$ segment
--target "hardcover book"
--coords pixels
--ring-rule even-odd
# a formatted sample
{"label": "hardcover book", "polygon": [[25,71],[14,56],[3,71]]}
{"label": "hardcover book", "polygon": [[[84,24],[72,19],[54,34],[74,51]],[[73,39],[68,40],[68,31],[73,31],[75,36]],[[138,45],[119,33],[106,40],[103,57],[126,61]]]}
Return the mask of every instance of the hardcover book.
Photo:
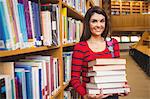
{"label": "hardcover book", "polygon": [[104,59],[100,58],[98,58],[92,61],[88,62],[88,66],[90,67],[96,65],[109,65],[112,64],[110,65],[114,64],[116,65],[117,64],[126,64],[126,60],[125,59],[117,58],[102,58]]}
{"label": "hardcover book", "polygon": [[126,85],[124,84],[127,82],[115,82],[113,83],[88,83],[86,84],[86,88],[100,89],[103,88],[103,89],[106,88],[121,88]]}
{"label": "hardcover book", "polygon": [[125,70],[126,68],[126,66],[124,65],[106,65],[102,66],[95,66],[89,67],[89,71],[102,71],[115,70]]}
{"label": "hardcover book", "polygon": [[121,93],[130,92],[130,88],[112,88],[108,89],[87,89],[87,92],[90,94],[114,94]]}
{"label": "hardcover book", "polygon": [[120,82],[126,82],[127,81],[126,76],[127,75],[118,75],[116,76],[98,76],[90,77],[90,82],[93,83],[107,83]]}
{"label": "hardcover book", "polygon": [[88,77],[93,76],[104,76],[117,75],[126,75],[126,74],[125,70],[106,70],[102,71],[92,71],[87,73],[87,76],[90,76]]}

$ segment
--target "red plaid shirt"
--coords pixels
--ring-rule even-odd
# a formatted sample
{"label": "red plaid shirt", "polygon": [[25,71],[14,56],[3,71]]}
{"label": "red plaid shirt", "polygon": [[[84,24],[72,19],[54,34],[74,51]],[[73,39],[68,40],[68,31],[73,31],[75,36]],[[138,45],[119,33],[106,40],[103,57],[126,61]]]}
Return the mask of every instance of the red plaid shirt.
{"label": "red plaid shirt", "polygon": [[[98,52],[93,52],[89,47],[87,43],[87,41],[82,41],[75,45],[73,54],[72,59],[71,76],[71,80],[70,82],[74,89],[82,96],[83,96],[87,93],[86,90],[86,83],[90,82],[89,81],[89,79],[90,78],[86,77],[86,75],[88,71],[87,65],[89,61],[93,60],[97,58],[112,58],[112,55],[109,49],[108,48],[108,44],[106,47],[104,51]],[[114,53],[115,58],[121,57],[120,56],[120,52],[118,43],[116,39],[112,39],[113,43],[113,47]]]}

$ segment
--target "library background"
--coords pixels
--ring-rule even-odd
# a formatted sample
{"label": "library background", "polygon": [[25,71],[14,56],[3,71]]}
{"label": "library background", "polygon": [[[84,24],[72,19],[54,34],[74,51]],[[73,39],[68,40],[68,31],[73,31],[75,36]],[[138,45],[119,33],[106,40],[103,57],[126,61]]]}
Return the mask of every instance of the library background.
{"label": "library background", "polygon": [[131,87],[131,93],[127,96],[119,98],[122,99],[150,99],[150,31],[150,0],[0,0],[0,95],[1,99],[79,99],[81,98],[70,85],[69,82],[71,77],[70,75],[72,51],[75,44],[78,43],[81,35],[83,26],[82,27],[83,18],[88,8],[92,6],[99,6],[103,8],[108,14],[111,26],[110,29],[110,35],[119,41],[121,56],[122,57],[127,59],[127,77],[129,84]]}

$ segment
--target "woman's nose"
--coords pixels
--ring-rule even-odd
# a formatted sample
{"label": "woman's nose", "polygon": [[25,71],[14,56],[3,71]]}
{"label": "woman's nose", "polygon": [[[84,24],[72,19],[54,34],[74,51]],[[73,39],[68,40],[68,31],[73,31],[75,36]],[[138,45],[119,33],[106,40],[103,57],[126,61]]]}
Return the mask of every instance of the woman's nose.
{"label": "woman's nose", "polygon": [[101,22],[98,21],[97,24],[98,27],[101,27],[102,26]]}

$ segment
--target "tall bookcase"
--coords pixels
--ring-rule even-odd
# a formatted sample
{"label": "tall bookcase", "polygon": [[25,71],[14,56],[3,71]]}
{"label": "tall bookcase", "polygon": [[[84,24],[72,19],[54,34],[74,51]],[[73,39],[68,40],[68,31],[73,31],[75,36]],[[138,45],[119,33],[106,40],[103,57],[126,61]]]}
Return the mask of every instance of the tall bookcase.
{"label": "tall bookcase", "polygon": [[111,9],[112,15],[121,15],[136,14],[149,13],[149,2],[147,1],[111,1]]}
{"label": "tall bookcase", "polygon": [[[83,0],[85,4],[82,5],[87,7],[84,8],[84,10],[85,12],[80,12],[76,9],[68,4],[66,3],[70,1],[71,0],[30,0],[37,3],[38,3],[39,7],[39,11],[41,11],[41,6],[39,5],[46,4],[57,4],[59,7],[59,14],[60,20],[59,20],[60,44],[57,46],[45,46],[33,47],[20,49],[12,50],[0,50],[0,62],[7,61],[15,61],[19,59],[23,58],[27,56],[40,55],[51,55],[58,58],[59,70],[59,82],[60,88],[54,94],[50,96],[50,99],[55,99],[53,98],[59,99],[63,99],[64,95],[64,89],[70,84],[68,83],[64,84],[63,74],[64,70],[63,63],[63,49],[67,49],[67,47],[74,46],[77,42],[77,41],[75,42],[63,43],[63,33],[62,35],[63,27],[62,18],[63,12],[62,14],[62,9],[65,8],[67,9],[67,17],[70,17],[76,20],[83,21],[84,13],[85,15],[86,10],[92,6],[94,6],[94,4],[92,0]],[[76,1],[80,2],[80,0],[74,0],[74,1],[78,2]],[[41,18],[41,13],[39,16],[40,20]],[[41,26],[41,23],[40,24]]]}

